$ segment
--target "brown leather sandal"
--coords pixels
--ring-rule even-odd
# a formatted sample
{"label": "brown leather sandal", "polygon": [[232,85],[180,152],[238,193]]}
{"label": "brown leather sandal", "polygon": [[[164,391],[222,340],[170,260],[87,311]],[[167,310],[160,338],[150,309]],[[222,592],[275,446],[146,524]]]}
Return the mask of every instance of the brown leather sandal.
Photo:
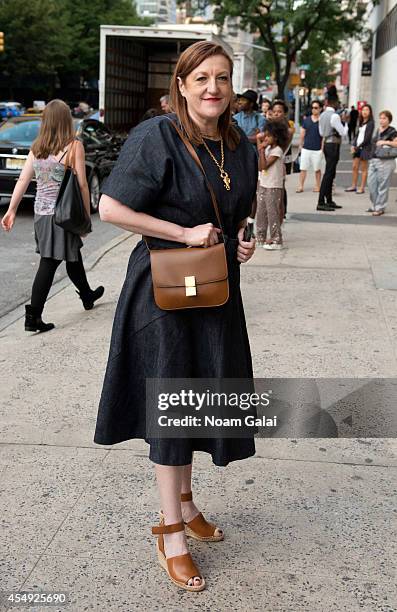
{"label": "brown leather sandal", "polygon": [[[159,563],[166,571],[171,581],[179,587],[187,591],[198,592],[204,590],[205,586],[205,581],[200,572],[193,561],[190,552],[182,555],[171,557],[167,559],[165,554],[164,539],[163,534],[175,533],[184,530],[184,524],[181,520],[181,522],[169,525],[164,525],[162,517],[159,526],[152,527],[152,534],[157,535],[157,554]],[[201,580],[201,585],[191,586],[187,584],[190,579],[193,579],[198,576]]]}
{"label": "brown leather sandal", "polygon": [[[206,520],[201,512],[190,521],[185,523],[185,531],[187,536],[201,541],[214,542],[222,541],[224,537],[222,530]],[[181,502],[192,501],[192,492],[181,494]]]}

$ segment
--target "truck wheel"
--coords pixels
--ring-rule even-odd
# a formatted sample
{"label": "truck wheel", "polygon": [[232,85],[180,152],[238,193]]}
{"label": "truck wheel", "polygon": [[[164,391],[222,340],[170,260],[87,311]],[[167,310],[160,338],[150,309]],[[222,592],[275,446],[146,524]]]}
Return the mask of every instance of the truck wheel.
{"label": "truck wheel", "polygon": [[94,172],[91,177],[89,185],[90,197],[90,202],[91,212],[94,213],[98,211],[98,208],[100,196],[100,184],[98,175]]}

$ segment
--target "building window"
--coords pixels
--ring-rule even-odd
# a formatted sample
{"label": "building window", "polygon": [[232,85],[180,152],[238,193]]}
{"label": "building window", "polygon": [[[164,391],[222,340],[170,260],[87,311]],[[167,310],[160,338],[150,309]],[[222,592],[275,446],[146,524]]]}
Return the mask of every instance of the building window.
{"label": "building window", "polygon": [[376,31],[375,58],[378,58],[390,50],[397,45],[397,4],[388,14],[378,27]]}

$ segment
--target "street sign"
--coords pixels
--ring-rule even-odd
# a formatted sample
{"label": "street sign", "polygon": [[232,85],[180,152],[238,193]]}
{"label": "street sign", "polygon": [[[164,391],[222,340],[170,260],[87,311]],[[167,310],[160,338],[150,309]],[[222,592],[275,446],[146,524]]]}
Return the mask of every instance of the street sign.
{"label": "street sign", "polygon": [[367,62],[362,62],[361,76],[371,76],[372,72],[372,62],[370,61],[365,61]]}

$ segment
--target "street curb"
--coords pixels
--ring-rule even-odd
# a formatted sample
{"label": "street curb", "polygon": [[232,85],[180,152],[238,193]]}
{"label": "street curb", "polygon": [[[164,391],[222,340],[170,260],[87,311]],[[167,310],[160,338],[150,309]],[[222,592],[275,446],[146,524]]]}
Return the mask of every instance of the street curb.
{"label": "street curb", "polygon": [[[125,232],[120,235],[112,239],[89,256],[84,262],[85,271],[91,271],[107,253],[135,235],[130,232]],[[0,333],[2,332],[14,323],[25,316],[25,311],[24,306],[28,302],[24,301],[6,314],[0,317]],[[51,299],[62,291],[72,283],[67,276],[53,284],[47,301]]]}

